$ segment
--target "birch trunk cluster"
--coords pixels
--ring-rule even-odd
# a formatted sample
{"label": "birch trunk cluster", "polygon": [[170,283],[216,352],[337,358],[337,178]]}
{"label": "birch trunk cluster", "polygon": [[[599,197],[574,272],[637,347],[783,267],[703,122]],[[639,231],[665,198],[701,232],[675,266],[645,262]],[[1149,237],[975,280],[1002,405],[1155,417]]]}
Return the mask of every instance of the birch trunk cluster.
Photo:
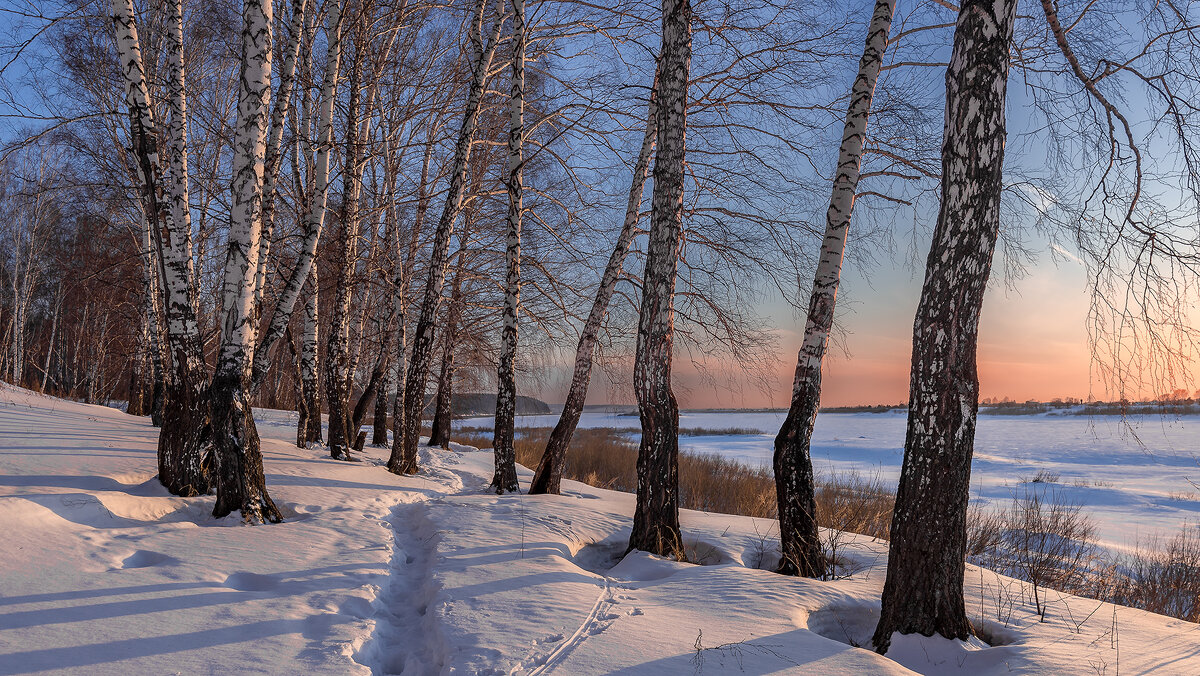
{"label": "birch trunk cluster", "polygon": [[642,430],[637,465],[637,498],[629,549],[682,559],[685,555],[679,526],[678,405],[671,385],[675,287],[683,235],[683,210],[685,171],[685,137],[688,86],[692,52],[692,9],[689,0],[662,0],[662,46],[659,58],[659,77],[657,119],[657,149],[653,172],[652,210],[638,330],[634,372],[634,384]]}
{"label": "birch trunk cluster", "polygon": [[[193,299],[190,217],[182,216],[184,223],[177,222],[175,214],[187,214],[185,113],[186,105],[184,74],[180,60],[181,38],[171,39],[170,98],[173,118],[170,128],[170,152],[174,171],[169,198],[163,191],[164,179],[158,146],[158,132],[145,74],[140,41],[135,22],[132,0],[112,0],[112,14],[119,60],[131,122],[131,136],[139,175],[141,204],[149,225],[163,301],[170,368],[166,380],[158,455],[160,480],[171,493],[185,497],[209,492],[210,482],[204,462],[205,437],[195,433],[208,425],[206,395],[204,389],[205,370]],[[182,8],[179,0],[168,3],[172,36],[181,32]]]}

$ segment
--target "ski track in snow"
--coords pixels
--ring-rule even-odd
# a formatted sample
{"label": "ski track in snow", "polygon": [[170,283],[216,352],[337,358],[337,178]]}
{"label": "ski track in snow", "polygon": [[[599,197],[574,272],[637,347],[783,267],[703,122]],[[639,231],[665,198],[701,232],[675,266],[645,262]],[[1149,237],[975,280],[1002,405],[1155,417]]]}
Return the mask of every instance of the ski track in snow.
{"label": "ski track in snow", "polygon": [[589,638],[602,632],[615,621],[617,615],[603,611],[614,606],[612,579],[606,576],[603,579],[603,586],[591,610],[575,632],[548,654],[530,656],[509,673],[514,674],[526,671],[528,676],[543,676],[552,672],[568,657],[571,652]]}

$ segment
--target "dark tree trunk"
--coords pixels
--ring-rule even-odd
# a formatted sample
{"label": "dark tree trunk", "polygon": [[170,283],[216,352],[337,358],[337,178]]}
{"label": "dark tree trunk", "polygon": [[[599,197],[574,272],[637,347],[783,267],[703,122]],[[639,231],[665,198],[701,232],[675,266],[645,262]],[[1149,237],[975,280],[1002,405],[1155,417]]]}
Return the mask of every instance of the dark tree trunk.
{"label": "dark tree trunk", "polygon": [[285,331],[285,340],[292,358],[292,364],[295,370],[296,384],[296,390],[295,395],[296,399],[295,406],[297,413],[297,422],[296,445],[300,448],[306,448],[307,434],[307,413],[305,407],[305,399],[303,387],[303,366],[300,351],[296,346],[290,327]]}
{"label": "dark tree trunk", "polygon": [[966,639],[971,635],[963,598],[967,506],[978,397],[976,358],[978,324],[998,232],[1005,136],[1005,104],[1010,45],[1017,3],[1013,0],[991,3],[969,0],[961,6],[946,83],[947,96],[942,173],[942,199],[914,325],[909,412],[904,461],[893,515],[888,566],[882,600],[881,617],[873,639],[876,651],[885,654],[895,633]]}
{"label": "dark tree trunk", "polygon": [[164,385],[162,379],[155,379],[152,384],[150,390],[151,406],[150,412],[151,422],[153,426],[161,428],[163,421],[164,402],[165,398],[164,389]]}
{"label": "dark tree trunk", "polygon": [[[144,388],[144,370],[145,355],[140,351],[130,359],[131,366],[128,387],[128,405],[125,413],[134,416],[146,416],[148,408]],[[45,393],[45,386],[41,390]]]}
{"label": "dark tree trunk", "polygon": [[[461,234],[462,241],[456,254],[457,260],[442,340],[443,354],[435,401],[435,408],[428,446],[433,447],[449,448],[453,416],[452,409],[453,385],[455,373],[455,350],[464,304],[462,287],[467,257],[467,244],[470,240],[471,227],[477,212],[470,210],[464,219],[464,227]],[[480,185],[472,185],[473,189],[478,190]]]}
{"label": "dark tree trunk", "polygon": [[389,398],[390,379],[386,371],[379,385],[379,390],[376,396],[373,417],[372,445],[379,447],[387,447],[387,441]]}
{"label": "dark tree trunk", "polygon": [[[434,413],[431,424],[431,432],[427,446],[434,447],[449,448],[452,418],[452,407],[454,364],[453,335],[447,335],[435,399]],[[452,326],[447,328],[452,331]]]}
{"label": "dark tree trunk", "polygon": [[635,234],[641,208],[644,186],[656,134],[656,108],[658,76],[656,71],[649,98],[649,107],[646,131],[633,174],[623,226],[601,279],[596,296],[580,336],[571,383],[560,418],[550,436],[529,488],[529,494],[559,494],[567,451],[580,419],[588,392],[595,348],[607,310]]}
{"label": "dark tree trunk", "polygon": [[387,366],[383,361],[386,357],[386,351],[380,355],[372,372],[367,385],[355,405],[349,421],[348,428],[350,432],[349,439],[353,439],[353,446],[356,450],[361,451],[365,442],[365,433],[360,434],[366,411],[370,408],[376,397],[380,392],[380,388]]}
{"label": "dark tree trunk", "polygon": [[213,452],[219,460],[215,474],[218,490],[213,515],[220,518],[240,509],[244,521],[251,523],[279,523],[283,517],[266,491],[260,444],[248,396],[249,388],[248,377],[239,378],[238,374],[225,372],[215,376],[210,389],[213,415]]}
{"label": "dark tree trunk", "polygon": [[673,335],[673,303],[682,228],[687,91],[691,54],[691,0],[663,0],[662,42],[657,133],[658,147],[654,171],[651,221],[636,350],[634,382],[642,429],[637,468],[638,483],[636,507],[629,548],[683,559],[684,555],[678,517],[678,406],[671,387],[671,370]]}
{"label": "dark tree trunk", "polygon": [[429,266],[429,274],[414,331],[414,336],[405,384],[403,432],[400,457],[389,463],[389,471],[401,474],[415,474],[418,470],[417,450],[428,375],[432,359],[436,315],[444,283],[450,238],[461,207],[468,162],[488,73],[503,21],[501,16],[496,16],[486,46],[482,39],[482,27],[486,13],[487,0],[478,0],[469,33],[473,44],[473,74],[461,127],[457,138],[444,207],[435,232]]}

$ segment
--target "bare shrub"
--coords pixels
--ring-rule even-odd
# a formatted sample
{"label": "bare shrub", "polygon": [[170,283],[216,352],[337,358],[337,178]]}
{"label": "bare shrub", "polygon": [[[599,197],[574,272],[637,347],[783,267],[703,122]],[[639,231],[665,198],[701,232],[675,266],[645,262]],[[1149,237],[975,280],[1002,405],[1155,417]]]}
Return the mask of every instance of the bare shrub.
{"label": "bare shrub", "polygon": [[1121,573],[1113,587],[1110,600],[1115,603],[1138,608],[1192,622],[1200,622],[1200,533],[1195,525],[1185,527],[1163,546],[1155,539],[1140,545],[1134,553],[1119,557],[1114,568]]}
{"label": "bare shrub", "polygon": [[1020,483],[1058,483],[1062,477],[1060,473],[1049,470],[1043,468],[1038,470],[1032,477],[1020,477]]}
{"label": "bare shrub", "polygon": [[878,476],[865,476],[856,472],[842,472],[819,478],[816,494],[817,521],[823,527],[841,531],[857,533],[885,540],[889,539],[891,519],[895,501],[895,492],[886,486]]}
{"label": "bare shrub", "polygon": [[1037,613],[1043,622],[1047,612],[1045,590],[1052,589],[1069,592],[1084,590],[1092,579],[1098,563],[1099,551],[1095,543],[1095,522],[1082,511],[1082,505],[1068,500],[1053,490],[1026,490],[1015,496],[1006,510],[996,514],[1001,526],[999,538],[995,538],[995,524],[987,517],[978,523],[978,552],[972,556],[972,561],[1032,584],[1032,600]]}
{"label": "bare shrub", "polygon": [[968,559],[977,560],[998,550],[1003,541],[1008,521],[1006,513],[995,509],[986,510],[978,507],[973,507],[968,511],[967,524],[967,541],[966,554]]}

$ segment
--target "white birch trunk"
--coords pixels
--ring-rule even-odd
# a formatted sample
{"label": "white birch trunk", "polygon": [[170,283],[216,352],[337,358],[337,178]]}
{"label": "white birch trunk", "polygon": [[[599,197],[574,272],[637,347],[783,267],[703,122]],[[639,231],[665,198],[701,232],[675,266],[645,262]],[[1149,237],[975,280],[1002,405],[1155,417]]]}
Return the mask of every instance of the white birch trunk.
{"label": "white birch trunk", "polygon": [[[430,200],[430,170],[436,143],[436,134],[431,123],[422,162],[421,178],[417,188],[417,206],[406,254],[402,249],[397,228],[395,244],[398,260],[402,262],[395,267],[393,281],[393,309],[397,317],[396,354],[396,392],[393,404],[393,433],[391,451],[388,463],[389,470],[396,472],[403,462],[403,437],[407,412],[404,378],[407,368],[407,302],[411,281],[411,264],[417,253],[420,233],[423,227]],[[389,214],[392,219],[397,218],[393,206],[389,204]]]}
{"label": "white birch trunk", "polygon": [[318,317],[318,302],[319,296],[317,270],[315,266],[311,266],[309,281],[310,294],[304,306],[304,330],[301,349],[300,367],[305,416],[304,425],[304,437],[306,442],[320,442],[322,438],[322,423],[319,388],[318,353],[319,338]]}
{"label": "white birch trunk", "polygon": [[903,462],[891,525],[887,572],[881,599],[881,615],[872,642],[878,653],[886,653],[894,634],[916,634],[966,640],[972,635],[963,594],[970,481],[979,387],[976,362],[979,322],[999,230],[1006,128],[1005,108],[1011,45],[1018,4],[1015,0],[965,0],[961,5],[946,77],[945,125],[942,152],[941,202],[914,324],[908,421]]}
{"label": "white birch trunk", "polygon": [[524,73],[526,42],[525,7],[524,0],[512,0],[513,14],[513,30],[511,39],[512,65],[509,112],[510,116],[508,170],[507,182],[508,208],[505,260],[506,264],[505,300],[502,315],[501,349],[497,373],[498,384],[493,439],[495,471],[491,486],[498,494],[519,491],[515,462],[514,439],[516,392],[515,365],[519,326],[521,233],[523,209]]}
{"label": "white birch trunk", "polygon": [[775,441],[774,461],[782,554],[779,573],[820,578],[825,572],[825,563],[815,516],[815,488],[810,452],[811,435],[819,408],[822,364],[831,331],[843,257],[860,173],[866,128],[874,91],[882,63],[896,0],[876,0],[857,77],[851,89],[823,242],[811,292],[805,330],[796,368],[790,410]]}
{"label": "white birch trunk", "polygon": [[266,491],[261,455],[249,400],[250,370],[254,348],[253,312],[259,243],[264,163],[271,82],[272,0],[245,0],[243,4],[242,59],[234,144],[231,216],[223,288],[223,318],[218,361],[211,388],[213,413],[212,434],[216,464],[217,499],[213,514],[219,518],[240,509],[243,520],[249,523],[276,522],[282,518]]}
{"label": "white birch trunk", "polygon": [[329,411],[328,442],[330,457],[341,460],[351,460],[350,448],[354,444],[357,429],[352,429],[349,401],[354,365],[350,353],[350,317],[354,271],[357,262],[360,221],[359,216],[363,152],[359,140],[362,127],[360,115],[362,87],[363,63],[366,56],[366,18],[361,11],[353,17],[355,53],[347,83],[349,97],[346,116],[346,129],[343,174],[341,229],[337,238],[338,263],[324,365],[326,400]]}
{"label": "white birch trunk", "polygon": [[183,37],[183,0],[169,0],[166,4],[168,10],[167,23],[167,45],[169,119],[167,129],[170,148],[169,152],[170,176],[168,191],[174,228],[177,235],[171,238],[172,264],[182,264],[185,269],[189,298],[194,314],[197,310],[198,302],[192,255],[192,225],[189,192],[188,133],[185,69],[183,59],[184,42]]}

